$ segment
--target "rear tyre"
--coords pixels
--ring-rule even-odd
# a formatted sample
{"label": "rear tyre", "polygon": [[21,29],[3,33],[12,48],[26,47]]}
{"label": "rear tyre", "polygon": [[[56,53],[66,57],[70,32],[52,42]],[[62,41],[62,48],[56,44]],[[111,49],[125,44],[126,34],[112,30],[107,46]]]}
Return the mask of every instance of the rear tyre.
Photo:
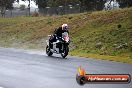
{"label": "rear tyre", "polygon": [[68,55],[69,49],[69,47],[67,46],[65,46],[63,52],[61,54],[62,58],[64,58]]}
{"label": "rear tyre", "polygon": [[52,56],[53,53],[51,52],[49,46],[47,44],[46,49],[46,53],[48,56]]}

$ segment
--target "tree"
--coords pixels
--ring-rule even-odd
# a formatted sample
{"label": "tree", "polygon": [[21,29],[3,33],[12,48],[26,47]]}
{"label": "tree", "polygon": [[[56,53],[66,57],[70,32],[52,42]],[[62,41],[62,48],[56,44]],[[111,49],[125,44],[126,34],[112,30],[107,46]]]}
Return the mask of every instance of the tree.
{"label": "tree", "polygon": [[48,0],[34,0],[38,6],[38,8],[43,8],[47,7]]}
{"label": "tree", "polygon": [[43,12],[43,9],[47,7],[48,5],[47,6],[48,0],[34,0],[34,1],[36,4],[37,6],[38,4],[39,12]]}
{"label": "tree", "polygon": [[70,4],[72,5],[79,4],[81,5],[81,9],[84,10],[89,10],[87,11],[92,10],[99,10],[103,9],[105,1],[106,0],[34,0],[38,6],[39,8],[39,9],[47,7],[56,7],[61,6],[65,7]]}
{"label": "tree", "polygon": [[[30,15],[30,5],[31,3],[29,2],[33,1],[37,1],[35,0],[22,0],[20,1],[29,1],[28,10],[29,8],[29,17]],[[21,0],[15,0],[19,3],[19,1]],[[38,0],[38,1],[39,1],[40,0]]]}
{"label": "tree", "polygon": [[96,10],[102,10],[104,8],[104,4],[107,2],[104,0],[97,0],[96,5]]}
{"label": "tree", "polygon": [[22,5],[21,4],[19,8],[21,9],[19,10],[25,10],[26,6],[23,4]]}
{"label": "tree", "polygon": [[6,8],[7,9],[12,9],[13,7],[13,2],[16,0],[0,0],[0,9],[2,17],[6,16],[5,15]]}
{"label": "tree", "polygon": [[79,0],[34,0],[38,6],[40,8],[44,8],[48,6],[53,7],[57,7],[61,5],[62,6],[63,4],[63,6],[73,3],[71,4],[79,2]]}
{"label": "tree", "polygon": [[53,3],[49,2],[51,4],[47,4],[53,7],[57,7],[62,6],[61,8],[61,12],[62,14],[66,14],[68,10],[69,6],[68,8],[68,5],[75,6],[78,2],[79,4],[79,0],[51,0],[52,2]]}
{"label": "tree", "polygon": [[132,1],[130,0],[117,0],[119,2],[120,6],[120,7],[124,8],[122,7],[131,7],[132,5]]}
{"label": "tree", "polygon": [[86,10],[89,11],[92,10],[90,11],[95,10],[102,10],[104,7],[104,3],[107,1],[105,0],[78,0],[80,1],[82,10]]}

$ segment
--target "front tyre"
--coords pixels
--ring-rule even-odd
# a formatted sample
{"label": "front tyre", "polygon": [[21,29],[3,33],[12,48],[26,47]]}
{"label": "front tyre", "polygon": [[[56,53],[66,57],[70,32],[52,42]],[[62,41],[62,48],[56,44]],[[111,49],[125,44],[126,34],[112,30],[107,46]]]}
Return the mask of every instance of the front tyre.
{"label": "front tyre", "polygon": [[49,46],[47,44],[46,49],[46,53],[48,56],[52,56],[53,53],[51,52]]}
{"label": "front tyre", "polygon": [[61,55],[64,59],[68,54],[69,50],[69,47],[67,46],[65,46],[63,52],[62,51]]}

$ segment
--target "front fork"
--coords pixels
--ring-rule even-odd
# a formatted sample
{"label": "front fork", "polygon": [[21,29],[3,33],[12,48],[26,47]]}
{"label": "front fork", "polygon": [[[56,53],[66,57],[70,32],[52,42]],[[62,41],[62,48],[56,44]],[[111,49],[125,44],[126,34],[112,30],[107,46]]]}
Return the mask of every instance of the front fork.
{"label": "front fork", "polygon": [[66,48],[66,46],[67,48],[69,44],[63,43],[62,45],[61,52],[64,52]]}

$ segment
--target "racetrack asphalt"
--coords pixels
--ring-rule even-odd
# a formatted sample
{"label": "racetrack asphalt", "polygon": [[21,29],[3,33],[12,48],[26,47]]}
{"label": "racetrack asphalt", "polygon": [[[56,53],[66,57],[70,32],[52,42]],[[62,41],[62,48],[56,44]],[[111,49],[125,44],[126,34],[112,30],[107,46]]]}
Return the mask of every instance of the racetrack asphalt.
{"label": "racetrack asphalt", "polygon": [[81,66],[85,69],[88,74],[111,74],[109,73],[118,74],[130,74],[132,77],[132,64],[116,62],[110,61],[98,60],[90,58],[85,58],[74,56],[68,56],[67,59],[62,59],[60,55],[58,55],[54,54],[52,57],[48,57],[45,53],[45,51],[29,50],[18,49],[12,48],[2,48],[1,46],[0,51],[0,88],[132,88],[132,82],[128,84],[86,84],[83,86],[78,85],[76,81],[77,68],[80,66]]}

